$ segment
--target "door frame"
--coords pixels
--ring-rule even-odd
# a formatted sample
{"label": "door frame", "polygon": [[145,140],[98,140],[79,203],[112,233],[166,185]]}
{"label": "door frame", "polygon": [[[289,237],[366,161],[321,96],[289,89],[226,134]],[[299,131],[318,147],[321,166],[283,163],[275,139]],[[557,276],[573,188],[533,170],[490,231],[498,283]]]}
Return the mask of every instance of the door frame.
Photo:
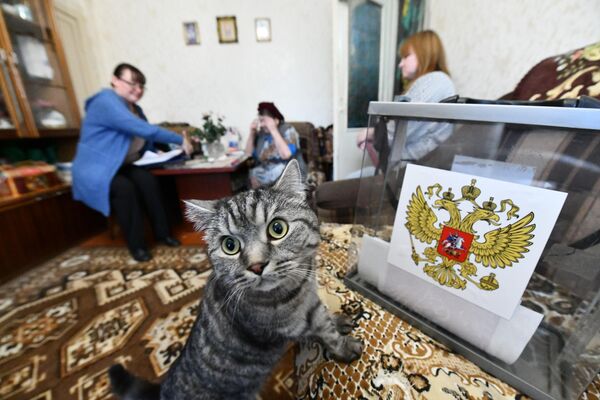
{"label": "door frame", "polygon": [[[349,32],[349,26],[350,12],[347,0],[333,0],[332,24],[333,28],[333,96],[334,123],[333,142],[333,180],[342,179],[351,172],[361,168],[364,154],[356,147],[356,137],[363,128],[348,128],[347,123],[348,90]],[[377,101],[391,101],[393,96],[397,39],[400,0],[366,0],[382,6],[380,52],[380,61],[378,97]]]}

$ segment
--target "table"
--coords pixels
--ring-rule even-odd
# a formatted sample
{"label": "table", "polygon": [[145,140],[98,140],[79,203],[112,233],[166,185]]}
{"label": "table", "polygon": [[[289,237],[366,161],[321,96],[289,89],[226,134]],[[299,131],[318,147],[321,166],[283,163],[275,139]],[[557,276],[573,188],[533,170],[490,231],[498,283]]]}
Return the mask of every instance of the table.
{"label": "table", "polygon": [[[248,176],[248,158],[244,156],[223,161],[217,161],[212,163],[193,160],[186,161],[185,164],[167,164],[160,168],[151,169],[152,174],[158,177],[171,177],[174,181],[178,200],[186,200],[190,199],[201,200],[213,200],[230,196],[247,188]],[[184,207],[183,202],[179,201],[180,208],[183,213]],[[186,228],[192,228],[192,224],[186,223]]]}

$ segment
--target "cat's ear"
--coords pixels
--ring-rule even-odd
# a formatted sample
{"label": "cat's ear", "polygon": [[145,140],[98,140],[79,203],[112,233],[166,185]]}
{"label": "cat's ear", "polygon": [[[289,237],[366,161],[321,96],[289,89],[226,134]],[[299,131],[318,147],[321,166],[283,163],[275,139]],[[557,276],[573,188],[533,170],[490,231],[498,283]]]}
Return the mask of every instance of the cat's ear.
{"label": "cat's ear", "polygon": [[292,193],[297,193],[304,192],[306,188],[303,182],[302,176],[298,162],[293,158],[287,165],[282,173],[276,182],[273,186],[274,190],[284,191]]}
{"label": "cat's ear", "polygon": [[214,217],[215,213],[215,208],[217,200],[208,201],[200,200],[182,200],[186,205],[185,215],[188,220],[193,223],[197,230],[205,230],[208,226],[210,220]]}

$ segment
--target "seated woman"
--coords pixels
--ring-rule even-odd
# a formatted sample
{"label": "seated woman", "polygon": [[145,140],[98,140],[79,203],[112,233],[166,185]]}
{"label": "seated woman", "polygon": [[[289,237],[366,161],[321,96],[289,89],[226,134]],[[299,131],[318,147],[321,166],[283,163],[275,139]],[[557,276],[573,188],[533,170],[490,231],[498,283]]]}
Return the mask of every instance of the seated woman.
{"label": "seated woman", "polygon": [[272,184],[280,175],[288,161],[293,158],[297,159],[303,172],[307,169],[301,155],[299,136],[294,127],[286,123],[283,116],[274,103],[262,102],[258,106],[258,117],[251,124],[245,151],[248,156],[253,156],[256,162],[256,166],[250,170],[250,181],[252,188]]}
{"label": "seated woman", "polygon": [[146,79],[143,73],[132,64],[122,63],[115,68],[111,81],[111,88],[103,89],[88,99],[85,104],[86,114],[82,124],[80,136],[72,168],[73,176],[73,197],[105,215],[115,214],[125,238],[132,257],[138,261],[149,261],[152,257],[147,246],[144,234],[144,211],[148,212],[157,240],[169,246],[179,246],[179,241],[172,237],[169,223],[156,178],[148,171],[135,165],[134,162],[139,159],[144,150],[152,148],[155,143],[174,144],[181,145],[186,154],[190,154],[193,149],[187,134],[181,135],[148,123],[146,117],[138,103],[144,94]]}
{"label": "seated woman", "polygon": [[[401,96],[397,96],[395,100],[414,102],[438,102],[457,93],[450,77],[446,63],[445,54],[441,40],[434,31],[427,30],[416,33],[405,40],[399,50],[401,60],[398,66],[402,70],[402,75],[408,82],[407,89]],[[422,122],[412,121],[407,128],[407,136],[402,158],[406,161],[418,160],[433,150],[450,136],[452,132],[447,125],[434,122]],[[357,144],[361,149],[374,140],[374,131],[372,127],[358,134]],[[388,123],[388,142],[391,144],[396,124]]]}
{"label": "seated woman", "polygon": [[[426,30],[410,36],[402,44],[399,50],[401,60],[398,66],[402,72],[402,76],[408,81],[407,90],[394,100],[417,102],[437,102],[456,94],[454,85],[449,75],[444,49],[440,38],[434,31]],[[435,149],[453,133],[449,124],[434,122],[410,121],[406,129],[407,134],[406,141],[400,155],[391,157],[403,162],[418,160],[424,157]],[[318,187],[315,198],[317,207],[327,209],[354,209],[358,193],[358,178],[324,183]],[[392,120],[383,130],[387,132],[387,140],[377,140],[374,128],[365,129],[357,136],[357,146],[362,149],[366,147],[375,164],[386,161],[395,131],[396,125]],[[373,151],[372,147],[375,142],[379,142],[378,152]],[[387,151],[382,152],[381,147],[387,147]]]}

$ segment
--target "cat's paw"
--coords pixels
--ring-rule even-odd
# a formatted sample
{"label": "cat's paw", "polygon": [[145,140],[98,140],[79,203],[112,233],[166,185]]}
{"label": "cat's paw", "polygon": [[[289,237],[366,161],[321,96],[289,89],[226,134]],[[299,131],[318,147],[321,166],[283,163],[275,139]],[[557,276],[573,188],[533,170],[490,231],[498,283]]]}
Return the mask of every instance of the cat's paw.
{"label": "cat's paw", "polygon": [[363,342],[359,339],[355,338],[351,336],[343,336],[343,345],[339,353],[331,353],[334,359],[345,363],[349,363],[357,359],[361,356],[363,349]]}
{"label": "cat's paw", "polygon": [[339,333],[343,335],[347,335],[353,330],[354,326],[353,320],[351,318],[344,314],[335,314],[334,316],[335,326],[336,324],[336,329]]}

